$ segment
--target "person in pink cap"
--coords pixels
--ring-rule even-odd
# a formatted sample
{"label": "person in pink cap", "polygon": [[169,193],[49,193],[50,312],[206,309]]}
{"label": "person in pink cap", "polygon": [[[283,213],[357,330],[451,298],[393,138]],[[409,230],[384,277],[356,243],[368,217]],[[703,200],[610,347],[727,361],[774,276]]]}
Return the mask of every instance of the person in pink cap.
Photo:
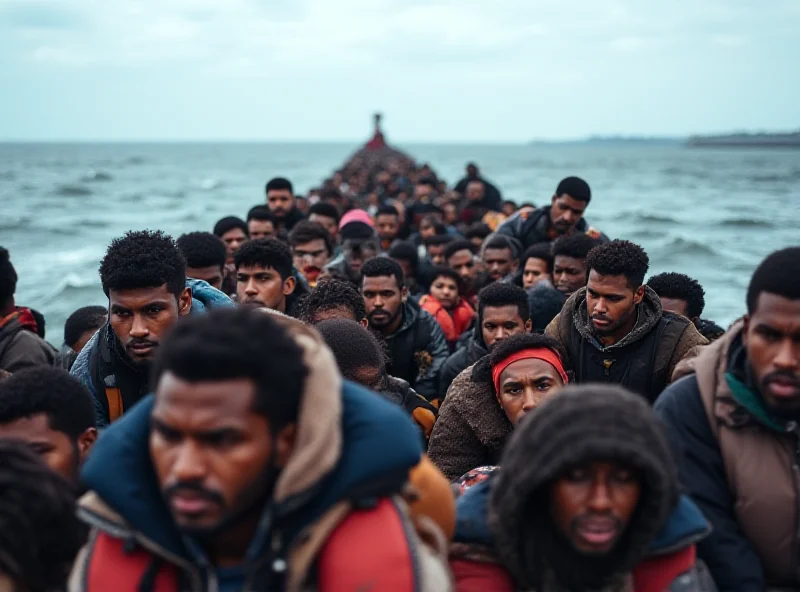
{"label": "person in pink cap", "polygon": [[380,243],[371,218],[367,212],[357,209],[348,211],[342,218],[339,225],[339,235],[341,242],[341,255],[333,260],[325,267],[324,275],[351,282],[360,289],[361,273],[361,267],[366,260],[378,255],[380,251]]}

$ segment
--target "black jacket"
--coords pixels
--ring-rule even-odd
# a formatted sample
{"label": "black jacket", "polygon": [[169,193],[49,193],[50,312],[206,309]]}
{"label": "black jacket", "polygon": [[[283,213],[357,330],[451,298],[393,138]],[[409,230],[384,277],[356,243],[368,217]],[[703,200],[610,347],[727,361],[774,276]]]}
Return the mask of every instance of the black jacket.
{"label": "black jacket", "polygon": [[464,346],[448,357],[442,368],[439,378],[439,395],[440,405],[444,400],[448,389],[453,381],[463,370],[472,365],[484,356],[488,354],[488,350],[482,338],[482,332],[477,328],[473,328],[471,337]]}
{"label": "black jacket", "polygon": [[295,207],[285,217],[281,219],[277,219],[277,223],[279,227],[289,233],[297,223],[305,219],[305,215],[297,208]]}
{"label": "black jacket", "polygon": [[394,334],[384,337],[389,351],[390,363],[387,369],[389,374],[407,381],[417,392],[432,401],[436,400],[438,392],[438,379],[441,369],[449,354],[449,349],[441,327],[430,314],[424,311],[412,299],[408,299],[403,308],[403,320],[401,326]]}
{"label": "black jacket", "polygon": [[[536,243],[551,242],[556,238],[550,234],[551,226],[550,212],[551,206],[547,205],[532,211],[521,210],[500,225],[497,232],[515,239],[521,243],[523,251]],[[609,240],[607,236],[590,227],[585,219],[581,218],[575,228],[574,232],[585,233],[592,235],[604,242]]]}
{"label": "black jacket", "polygon": [[465,194],[467,186],[471,181],[476,180],[481,181],[484,185],[484,198],[480,205],[494,211],[500,211],[502,203],[502,195],[498,188],[493,184],[481,177],[474,179],[468,177],[464,177],[459,181],[455,187],[455,191],[463,195]]}

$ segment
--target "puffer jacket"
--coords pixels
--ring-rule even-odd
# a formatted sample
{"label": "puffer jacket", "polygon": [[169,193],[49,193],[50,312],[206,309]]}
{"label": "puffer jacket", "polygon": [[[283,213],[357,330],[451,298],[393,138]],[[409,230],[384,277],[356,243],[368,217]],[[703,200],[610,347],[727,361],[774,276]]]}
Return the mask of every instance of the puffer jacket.
{"label": "puffer jacket", "polygon": [[[404,495],[411,471],[422,471],[412,481],[419,487],[436,480],[436,474],[423,458],[415,428],[402,410],[355,384],[341,381],[333,357],[316,332],[288,318],[276,317],[292,325],[292,336],[304,350],[304,360],[309,368],[298,418],[295,448],[277,480],[272,499],[261,520],[238,583],[227,582],[227,589],[250,590],[323,591],[358,590],[367,588],[432,592],[452,589],[444,559],[441,532],[414,520]],[[155,400],[149,395],[103,433],[104,444],[94,452],[84,467],[81,478],[90,491],[80,501],[78,514],[92,529],[88,543],[77,558],[70,580],[69,592],[90,592],[94,590],[128,590],[168,592],[211,592],[219,588],[221,576],[179,532],[163,502],[149,452],[150,417]],[[440,494],[431,492],[430,499],[441,499]]]}
{"label": "puffer jacket", "polygon": [[586,288],[576,291],[566,302],[562,310],[547,327],[545,332],[559,341],[567,353],[567,362],[574,369],[576,383],[601,382],[619,384],[645,397],[652,403],[669,383],[674,370],[679,362],[694,348],[709,343],[689,320],[681,316],[663,312],[659,296],[650,288],[645,285],[645,295],[637,310],[637,321],[631,332],[619,341],[609,346],[603,346],[593,331],[586,304]]}
{"label": "puffer jacket", "polygon": [[737,322],[724,336],[700,351],[697,357],[682,362],[675,371],[676,381],[661,395],[654,408],[666,427],[678,461],[682,483],[713,526],[713,534],[699,545],[699,554],[708,566],[720,590],[758,590],[800,587],[800,558],[796,550],[800,547],[800,431],[796,422],[781,420],[770,415],[749,373],[746,351],[742,344],[743,322]]}
{"label": "puffer jacket", "polygon": [[14,311],[0,320],[0,368],[12,373],[23,369],[42,365],[51,366],[55,364],[57,351],[39,335],[40,329],[40,323],[37,319],[38,313],[27,308],[17,307]]}
{"label": "puffer jacket", "polygon": [[390,363],[387,369],[389,374],[407,381],[413,389],[430,401],[437,405],[438,381],[440,371],[449,354],[447,343],[443,332],[439,324],[413,300],[409,299],[403,306],[403,322],[395,333],[384,337],[390,357]]}
{"label": "puffer jacket", "polygon": [[[498,228],[497,232],[515,239],[521,243],[523,250],[535,244],[552,241],[559,237],[552,228],[550,214],[551,206],[547,205],[534,210],[524,208],[515,213]],[[575,227],[574,232],[587,234],[604,242],[609,241],[608,237],[597,230],[589,226],[585,219],[581,218]]]}

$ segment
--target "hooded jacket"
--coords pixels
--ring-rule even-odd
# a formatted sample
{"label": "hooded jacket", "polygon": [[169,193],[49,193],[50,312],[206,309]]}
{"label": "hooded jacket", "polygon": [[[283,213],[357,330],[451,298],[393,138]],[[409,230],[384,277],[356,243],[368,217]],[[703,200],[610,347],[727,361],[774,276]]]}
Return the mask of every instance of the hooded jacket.
{"label": "hooded jacket", "polygon": [[[74,361],[70,373],[86,386],[93,395],[98,428],[105,427],[146,395],[149,391],[149,369],[136,367],[131,361],[109,323],[105,324],[87,343]],[[192,289],[192,302],[190,314],[202,314],[209,308],[224,306],[233,306],[233,302],[223,293],[202,280],[187,279],[186,286]]]}
{"label": "hooded jacket", "polygon": [[697,357],[682,362],[676,370],[673,383],[658,400],[655,409],[668,430],[678,461],[682,483],[713,526],[714,533],[699,546],[700,557],[705,561],[721,590],[763,590],[772,586],[794,588],[800,587],[800,560],[797,550],[800,545],[800,430],[795,422],[784,422],[770,416],[749,372],[746,351],[742,344],[743,322],[737,322],[719,339],[701,350]]}
{"label": "hooded jacket", "polygon": [[[524,250],[535,244],[552,241],[559,237],[552,229],[550,214],[551,206],[547,205],[534,210],[524,208],[513,215],[498,228],[497,232],[513,238],[520,242]],[[584,218],[580,218],[573,232],[584,233],[604,242],[609,241],[608,237],[589,225]]]}
{"label": "hooded jacket", "polygon": [[29,308],[17,307],[15,311],[0,320],[0,368],[12,373],[23,369],[40,365],[54,366],[57,351],[39,335],[40,329],[37,314]]}
{"label": "hooded jacket", "polygon": [[452,383],[439,410],[439,415],[431,436],[428,451],[431,459],[450,481],[454,481],[470,470],[480,466],[498,464],[506,440],[513,431],[513,427],[497,401],[490,385],[484,382],[472,380],[473,365],[461,372]]}
{"label": "hooded jacket", "polygon": [[[408,479],[409,471],[421,462],[421,450],[415,427],[402,410],[354,383],[341,383],[333,357],[316,332],[296,322],[276,315],[280,322],[292,323],[292,335],[303,349],[309,371],[299,411],[294,451],[277,481],[248,554],[241,590],[327,590],[386,589],[435,591],[449,589],[449,579],[443,564],[417,536],[400,493]],[[197,558],[178,531],[161,496],[149,454],[150,416],[155,400],[149,395],[103,434],[103,445],[93,452],[81,475],[90,492],[80,500],[79,516],[93,528],[89,541],[76,561],[70,581],[70,592],[118,589],[123,581],[131,590],[216,591],[220,572]]]}
{"label": "hooded jacket", "polygon": [[567,353],[568,362],[575,371],[575,383],[602,382],[619,384],[645,397],[652,403],[669,383],[675,367],[694,347],[708,343],[689,320],[682,316],[663,312],[660,299],[652,289],[646,285],[644,298],[637,308],[637,321],[630,333],[614,344],[604,347],[593,333],[586,305],[586,287],[579,290],[567,300],[562,311],[547,327],[545,332],[559,341]]}
{"label": "hooded jacket", "polygon": [[439,393],[440,405],[442,404],[451,385],[454,380],[463,370],[472,365],[484,356],[488,354],[488,349],[485,344],[480,327],[476,326],[473,330],[469,331],[470,337],[464,346],[460,348],[448,357],[441,370],[439,378]]}
{"label": "hooded jacket", "polygon": [[408,299],[403,306],[403,320],[398,330],[391,335],[384,336],[391,362],[387,368],[389,374],[407,381],[412,388],[432,402],[437,400],[439,373],[450,352],[442,330],[439,324],[413,300]]}

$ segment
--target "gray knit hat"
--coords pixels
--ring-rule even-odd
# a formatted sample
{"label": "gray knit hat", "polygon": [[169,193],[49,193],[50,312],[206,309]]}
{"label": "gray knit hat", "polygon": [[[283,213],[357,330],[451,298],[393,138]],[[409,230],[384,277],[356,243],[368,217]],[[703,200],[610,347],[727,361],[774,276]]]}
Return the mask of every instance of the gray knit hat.
{"label": "gray knit hat", "polygon": [[[637,470],[642,478],[642,498],[614,553],[615,568],[628,571],[636,565],[676,504],[679,496],[677,473],[663,429],[645,399],[618,386],[592,384],[566,387],[531,413],[518,426],[507,445],[500,463],[501,468],[493,486],[490,507],[490,524],[495,536],[496,552],[519,584],[528,586],[538,578],[529,556],[542,552],[532,547],[530,521],[522,518],[530,512],[530,498],[549,499],[544,490],[571,467],[593,460],[619,460]],[[548,508],[537,508],[537,515],[548,519]],[[526,557],[519,555],[524,548]]]}

